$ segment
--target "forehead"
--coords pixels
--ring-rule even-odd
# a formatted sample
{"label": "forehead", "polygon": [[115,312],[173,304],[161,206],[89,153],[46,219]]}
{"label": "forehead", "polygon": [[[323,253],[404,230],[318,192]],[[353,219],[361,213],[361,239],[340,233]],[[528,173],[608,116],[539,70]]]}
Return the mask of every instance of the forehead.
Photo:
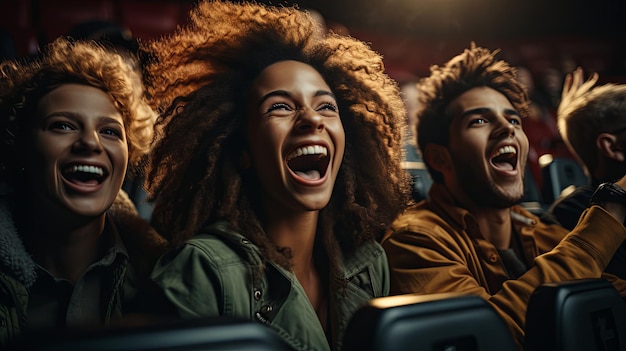
{"label": "forehead", "polygon": [[449,112],[455,119],[462,116],[467,111],[478,109],[487,109],[495,111],[515,110],[513,106],[505,95],[492,88],[486,87],[476,87],[467,91],[460,95],[451,102],[448,108]]}
{"label": "forehead", "polygon": [[277,62],[265,68],[253,82],[252,87],[252,91],[262,96],[268,92],[279,89],[288,91],[309,89],[318,90],[331,90],[319,72],[309,65],[302,62],[291,60]]}
{"label": "forehead", "polygon": [[102,90],[93,86],[71,83],[73,84],[63,84],[44,95],[39,101],[37,105],[40,112],[46,114],[60,111],[67,112],[79,112],[87,116],[96,115],[100,115],[117,118],[121,119],[121,115],[116,107],[112,98]]}

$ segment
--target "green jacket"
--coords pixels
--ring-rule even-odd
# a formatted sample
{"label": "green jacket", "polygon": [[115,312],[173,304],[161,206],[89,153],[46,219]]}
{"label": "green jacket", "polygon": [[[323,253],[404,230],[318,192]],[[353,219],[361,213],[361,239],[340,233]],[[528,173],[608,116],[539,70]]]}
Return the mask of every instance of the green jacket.
{"label": "green jacket", "polygon": [[[108,324],[124,315],[131,313],[145,313],[146,307],[152,301],[144,302],[152,298],[152,290],[148,293],[151,283],[149,275],[156,260],[166,249],[167,243],[147,222],[139,217],[134,206],[125,193],[120,193],[111,209],[107,213],[107,220],[111,221],[119,234],[129,255],[115,270],[108,285],[108,292],[103,294],[102,300],[104,323]],[[29,298],[29,289],[37,279],[37,265],[25,248],[13,221],[11,208],[7,202],[0,198],[0,349],[14,342],[19,342],[21,335],[29,328],[26,324]]]}
{"label": "green jacket", "polygon": [[357,309],[373,298],[388,295],[389,287],[389,276],[387,259],[379,243],[371,242],[362,245],[352,254],[342,258],[342,277],[347,283],[346,289],[340,288],[330,299],[332,346],[330,346],[319,320],[303,289],[293,273],[271,262],[266,264],[266,269],[262,270],[264,262],[259,248],[224,222],[218,222],[208,228],[207,233],[195,236],[181,247],[163,256],[156,265],[152,278],[161,287],[182,318],[218,316],[228,316],[255,320],[268,325],[274,330],[295,350],[340,350],[343,335],[350,318]]}

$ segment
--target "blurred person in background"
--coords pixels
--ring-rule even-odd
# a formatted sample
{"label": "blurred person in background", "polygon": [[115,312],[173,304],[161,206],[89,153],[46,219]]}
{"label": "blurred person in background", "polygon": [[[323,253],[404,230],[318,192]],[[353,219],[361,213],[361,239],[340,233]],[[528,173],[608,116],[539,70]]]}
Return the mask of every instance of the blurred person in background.
{"label": "blurred person in background", "polygon": [[[566,77],[557,116],[559,129],[568,147],[584,168],[591,181],[589,185],[579,186],[569,195],[558,198],[549,208],[549,212],[557,222],[566,228],[573,229],[578,222],[581,215],[589,205],[590,200],[596,188],[602,183],[613,182],[626,174],[626,85],[611,83],[597,86],[598,74],[593,74],[585,82],[583,70],[578,68]],[[617,272],[620,267],[619,260],[626,262],[626,250],[623,244],[607,270]]]}

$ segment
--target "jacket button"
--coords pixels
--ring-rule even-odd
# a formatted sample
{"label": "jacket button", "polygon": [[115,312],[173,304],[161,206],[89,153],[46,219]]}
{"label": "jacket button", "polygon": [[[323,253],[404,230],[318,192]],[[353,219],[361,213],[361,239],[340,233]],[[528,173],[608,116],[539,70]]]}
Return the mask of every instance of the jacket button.
{"label": "jacket button", "polygon": [[268,305],[266,305],[261,307],[261,313],[266,314],[266,313],[270,313],[273,309],[272,306]]}
{"label": "jacket button", "polygon": [[255,290],[254,292],[254,296],[255,300],[259,301],[262,297],[262,291],[260,290]]}
{"label": "jacket button", "polygon": [[498,256],[495,252],[491,252],[489,255],[489,261],[492,263],[494,263],[498,261]]}

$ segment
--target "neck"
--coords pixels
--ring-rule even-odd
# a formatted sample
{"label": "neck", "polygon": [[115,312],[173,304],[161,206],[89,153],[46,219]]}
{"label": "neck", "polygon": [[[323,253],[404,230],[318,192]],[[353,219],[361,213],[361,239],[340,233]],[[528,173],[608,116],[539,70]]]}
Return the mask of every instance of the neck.
{"label": "neck", "polygon": [[65,279],[73,284],[78,281],[86,269],[102,255],[101,238],[105,228],[105,214],[101,216],[72,226],[66,223],[59,223],[48,221],[36,221],[32,218],[30,223],[36,223],[25,233],[25,243],[36,262],[56,277]]}
{"label": "neck", "polygon": [[307,211],[297,214],[277,215],[269,216],[264,228],[268,236],[273,243],[280,247],[288,247],[291,249],[293,266],[295,272],[302,270],[308,271],[312,265],[313,250],[317,228],[318,215],[319,211]]}
{"label": "neck", "polygon": [[460,196],[457,194],[466,194],[461,191],[457,191],[455,197],[460,206],[468,210],[474,217],[478,223],[479,229],[485,240],[490,241],[497,249],[506,249],[510,247],[512,233],[510,208],[503,208],[485,207],[476,203],[467,197]]}
{"label": "neck", "polygon": [[471,211],[477,221],[480,231],[485,239],[494,245],[498,249],[505,249],[509,248],[511,243],[512,229],[510,210],[509,208],[502,209],[484,208],[479,208]]}
{"label": "neck", "polygon": [[290,247],[292,256],[293,271],[297,279],[304,290],[311,304],[315,310],[324,328],[326,324],[326,293],[323,282],[315,262],[313,254],[319,214],[319,211],[308,211],[297,214],[291,214],[275,216],[270,216],[265,226],[265,230],[271,241],[275,244],[281,247]]}

